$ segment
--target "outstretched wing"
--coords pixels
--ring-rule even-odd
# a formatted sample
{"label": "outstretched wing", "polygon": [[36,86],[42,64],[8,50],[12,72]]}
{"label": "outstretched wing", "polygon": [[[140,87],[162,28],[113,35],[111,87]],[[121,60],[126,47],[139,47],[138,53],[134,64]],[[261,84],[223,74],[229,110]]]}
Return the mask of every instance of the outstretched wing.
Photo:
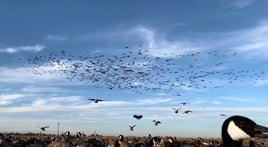
{"label": "outstretched wing", "polygon": [[98,103],[100,101],[105,101],[102,99],[91,98],[87,99],[93,101],[96,103]]}
{"label": "outstretched wing", "polygon": [[43,131],[45,131],[46,128],[49,128],[49,126],[44,126],[39,128]]}
{"label": "outstretched wing", "polygon": [[143,116],[142,115],[138,115],[134,114],[133,117],[137,119],[141,119]]}

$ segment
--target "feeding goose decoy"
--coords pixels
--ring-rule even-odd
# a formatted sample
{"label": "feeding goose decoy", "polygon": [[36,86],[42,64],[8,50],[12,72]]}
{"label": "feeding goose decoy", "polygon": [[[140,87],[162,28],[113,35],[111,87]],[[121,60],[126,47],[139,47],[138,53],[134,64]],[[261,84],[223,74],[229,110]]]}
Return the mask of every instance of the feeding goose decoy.
{"label": "feeding goose decoy", "polygon": [[268,138],[268,128],[257,124],[252,120],[246,117],[242,116],[235,115],[230,117],[225,120],[222,126],[222,131],[221,133],[222,137],[223,147],[242,147],[243,139],[251,138],[255,137],[256,138]]}

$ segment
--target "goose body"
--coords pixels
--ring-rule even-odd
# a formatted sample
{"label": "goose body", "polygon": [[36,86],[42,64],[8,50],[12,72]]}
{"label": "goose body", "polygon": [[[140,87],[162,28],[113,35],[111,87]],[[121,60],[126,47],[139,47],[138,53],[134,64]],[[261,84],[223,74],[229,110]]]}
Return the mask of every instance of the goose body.
{"label": "goose body", "polygon": [[119,135],[118,137],[119,139],[118,144],[119,142],[120,147],[130,147],[130,145],[126,142],[124,142],[124,136],[123,135]]}
{"label": "goose body", "polygon": [[246,117],[235,115],[237,116],[232,116],[226,119],[223,124],[222,127],[222,131],[221,133],[222,137],[223,147],[242,147],[243,139],[251,138],[255,137],[264,138],[268,138],[268,134],[264,134],[267,133],[268,133],[268,128],[257,124],[252,120]]}

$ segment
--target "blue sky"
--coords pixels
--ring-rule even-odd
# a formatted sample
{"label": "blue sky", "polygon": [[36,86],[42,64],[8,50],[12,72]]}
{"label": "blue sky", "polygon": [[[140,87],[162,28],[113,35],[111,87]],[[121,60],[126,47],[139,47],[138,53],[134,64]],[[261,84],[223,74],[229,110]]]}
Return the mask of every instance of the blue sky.
{"label": "blue sky", "polygon": [[[153,135],[188,137],[220,137],[220,131],[221,125],[225,118],[220,116],[221,112],[229,116],[236,114],[248,116],[260,124],[268,125],[267,113],[268,109],[267,104],[268,68],[266,64],[268,60],[268,16],[268,2],[264,0],[210,0],[206,1],[198,0],[164,1],[89,1],[47,1],[40,2],[30,1],[0,1],[0,114],[0,132],[40,132],[39,126],[50,125],[46,133],[57,133],[57,123],[60,122],[60,132],[70,130],[73,134],[80,130],[88,134],[95,132],[104,135],[128,135],[145,136],[149,133]],[[106,100],[97,104],[91,102],[87,98],[98,98]],[[132,114],[141,114],[145,116],[140,120],[134,119]],[[154,126],[152,120],[158,120],[162,122],[159,126]],[[173,107],[181,109],[178,115],[174,113]],[[130,131],[128,125],[135,125],[134,131]],[[186,110],[193,110],[191,114],[182,114]],[[188,102],[184,107],[179,103]]]}

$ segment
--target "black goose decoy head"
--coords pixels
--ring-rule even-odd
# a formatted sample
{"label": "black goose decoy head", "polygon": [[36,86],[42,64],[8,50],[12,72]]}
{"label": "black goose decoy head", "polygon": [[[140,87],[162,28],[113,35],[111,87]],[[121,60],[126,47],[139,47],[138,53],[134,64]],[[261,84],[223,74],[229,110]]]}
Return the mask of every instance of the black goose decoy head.
{"label": "black goose decoy head", "polygon": [[154,136],[156,137],[152,137],[150,140],[151,147],[152,145],[153,147],[158,145],[159,144],[161,140],[160,137]]}
{"label": "black goose decoy head", "polygon": [[124,141],[124,136],[123,135],[119,135],[118,137],[119,141]]}
{"label": "black goose decoy head", "polygon": [[248,138],[256,137],[263,138],[268,138],[268,128],[257,124],[252,120],[246,117],[235,115],[237,116],[232,116],[226,119],[223,124],[222,127],[222,137],[223,147],[241,147],[242,145],[242,140]]}

